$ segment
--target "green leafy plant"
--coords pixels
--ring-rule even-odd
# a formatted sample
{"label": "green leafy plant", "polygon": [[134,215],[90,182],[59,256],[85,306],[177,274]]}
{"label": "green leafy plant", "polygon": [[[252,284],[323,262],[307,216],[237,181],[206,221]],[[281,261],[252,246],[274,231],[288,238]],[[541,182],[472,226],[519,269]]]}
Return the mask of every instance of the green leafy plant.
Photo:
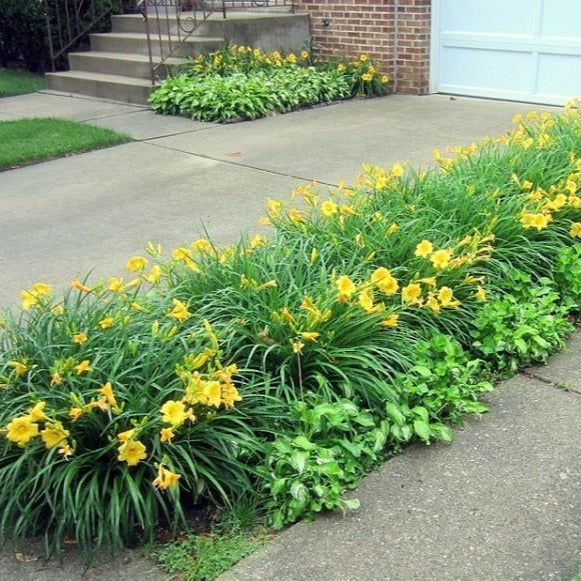
{"label": "green leafy plant", "polygon": [[387,77],[381,76],[366,57],[353,65],[335,65],[313,62],[308,51],[302,51],[298,57],[292,53],[285,56],[276,51],[268,54],[256,49],[240,46],[230,46],[210,54],[197,56],[183,74],[166,80],[150,98],[151,107],[156,112],[168,114],[180,114],[204,121],[228,121],[260,118],[274,112],[286,112],[302,107],[349,98],[357,94],[384,94]]}
{"label": "green leafy plant", "polygon": [[477,317],[472,335],[474,339],[472,346],[476,353],[490,363],[493,368],[504,374],[510,374],[533,362],[544,362],[550,354],[564,346],[564,337],[573,331],[573,326],[567,319],[568,307],[560,304],[560,297],[553,289],[550,280],[545,279],[542,286],[531,286],[531,277],[517,271],[511,274],[511,287],[514,291],[487,304]]}
{"label": "green leafy plant", "polygon": [[[449,441],[452,434],[443,422],[452,423],[460,422],[464,414],[482,413],[488,410],[479,400],[483,393],[493,390],[492,384],[482,379],[483,362],[470,357],[459,342],[447,335],[438,334],[417,346],[415,365],[399,376],[395,383],[398,391],[407,401],[407,409],[411,411],[404,415],[412,420],[414,424],[408,426],[408,434],[413,433],[428,444],[432,437]],[[400,420],[400,426],[406,424]]]}
{"label": "green leafy plant", "polygon": [[555,277],[559,295],[569,310],[579,313],[581,310],[581,244],[577,244],[569,248],[565,249],[560,253],[555,270]]}
{"label": "green leafy plant", "polygon": [[267,459],[268,487],[270,498],[268,503],[270,519],[275,528],[280,528],[285,524],[294,522],[300,518],[312,519],[314,514],[324,509],[350,509],[358,507],[358,500],[344,500],[343,492],[358,481],[365,472],[376,462],[384,447],[388,430],[387,421],[377,425],[370,413],[361,410],[349,400],[342,400],[335,403],[324,403],[312,405],[297,404],[294,411],[297,415],[299,436],[284,436],[274,441]]}

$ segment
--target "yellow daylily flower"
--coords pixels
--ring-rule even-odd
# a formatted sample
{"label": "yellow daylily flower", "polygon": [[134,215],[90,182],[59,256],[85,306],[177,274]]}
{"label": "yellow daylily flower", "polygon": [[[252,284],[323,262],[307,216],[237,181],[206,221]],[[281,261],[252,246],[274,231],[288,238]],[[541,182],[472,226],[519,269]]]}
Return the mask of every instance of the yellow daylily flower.
{"label": "yellow daylily flower", "polygon": [[572,224],[569,232],[572,237],[574,237],[581,238],[581,222],[576,222]]}
{"label": "yellow daylily flower", "polygon": [[139,256],[134,256],[128,260],[125,266],[126,270],[131,271],[143,271],[147,265],[148,261],[145,257]]}
{"label": "yellow daylily flower", "polygon": [[415,256],[426,258],[430,256],[434,251],[432,242],[428,240],[423,240],[416,246],[415,253],[414,251]]}
{"label": "yellow daylily flower", "polygon": [[66,441],[70,434],[70,432],[64,428],[63,424],[59,421],[53,423],[47,424],[45,429],[40,432],[40,435],[47,449],[50,449],[57,446],[62,446]]}
{"label": "yellow daylily flower", "polygon": [[175,437],[175,433],[173,427],[165,427],[167,428],[162,428],[160,431],[160,441],[163,443],[171,443],[172,439]]}
{"label": "yellow daylily flower", "polygon": [[403,302],[411,304],[417,302],[420,298],[422,294],[421,286],[417,283],[411,283],[402,289],[402,298]]}
{"label": "yellow daylily flower", "polygon": [[175,487],[182,476],[171,471],[160,464],[158,470],[158,474],[152,483],[154,487],[164,490]]}
{"label": "yellow daylily flower", "polygon": [[83,361],[74,367],[74,368],[78,375],[80,375],[83,373],[87,373],[93,370],[90,366],[90,360],[83,360]]}
{"label": "yellow daylily flower", "polygon": [[125,461],[130,466],[134,466],[147,457],[147,454],[145,445],[139,441],[133,441],[129,440],[118,447],[118,461]]}
{"label": "yellow daylily flower", "polygon": [[453,251],[450,249],[443,249],[435,252],[430,256],[430,260],[435,268],[440,269],[444,269],[449,265]]}
{"label": "yellow daylily flower", "polygon": [[174,306],[172,310],[168,313],[168,317],[173,318],[179,321],[183,321],[190,317],[192,313],[188,309],[186,304],[181,301],[177,299],[173,299],[173,304]]}
{"label": "yellow daylily flower", "polygon": [[37,436],[39,432],[38,425],[34,423],[30,415],[26,415],[15,418],[10,422],[6,426],[7,431],[6,435],[7,439],[21,447],[26,446],[33,438]]}
{"label": "yellow daylily flower", "polygon": [[482,301],[486,301],[487,299],[487,295],[485,290],[482,286],[478,285],[476,290],[474,294],[474,297],[478,300]]}
{"label": "yellow daylily flower", "polygon": [[36,404],[31,408],[29,408],[28,413],[32,421],[36,422],[45,421],[48,419],[44,411],[46,406],[46,402],[42,401]]}
{"label": "yellow daylily flower", "polygon": [[93,290],[92,289],[77,279],[74,279],[71,283],[71,287],[82,292],[89,293]]}
{"label": "yellow daylily flower", "polygon": [[173,427],[177,427],[183,424],[188,417],[184,403],[180,401],[168,400],[161,407],[162,418],[163,422],[171,424]]}
{"label": "yellow daylily flower", "polygon": [[104,330],[109,328],[113,326],[114,324],[114,318],[112,317],[106,317],[98,322],[99,326]]}
{"label": "yellow daylily flower", "polygon": [[29,370],[28,361],[27,359],[23,359],[19,361],[10,361],[9,364],[14,370],[16,376],[21,377]]}
{"label": "yellow daylily flower", "polygon": [[107,382],[99,389],[99,393],[104,396],[107,402],[110,406],[116,406],[117,402],[116,401],[111,383]]}
{"label": "yellow daylily flower", "polygon": [[399,315],[395,314],[392,314],[387,318],[383,320],[380,324],[385,327],[388,327],[393,328],[398,326],[399,322]]}
{"label": "yellow daylily flower", "polygon": [[300,334],[302,338],[309,341],[316,342],[320,335],[320,333],[316,332],[301,332]]}

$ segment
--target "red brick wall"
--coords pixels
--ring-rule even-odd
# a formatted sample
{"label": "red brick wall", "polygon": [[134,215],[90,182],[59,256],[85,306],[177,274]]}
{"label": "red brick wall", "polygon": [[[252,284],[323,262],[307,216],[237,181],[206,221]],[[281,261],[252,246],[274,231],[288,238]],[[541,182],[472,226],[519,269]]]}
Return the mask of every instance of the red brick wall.
{"label": "red brick wall", "polygon": [[397,71],[397,91],[401,93],[418,94],[427,94],[429,90],[430,47],[431,25],[431,0],[399,0],[397,19],[397,31],[396,58],[395,67]]}
{"label": "red brick wall", "polygon": [[428,92],[429,86],[430,14],[431,0],[295,0],[295,10],[309,12],[311,19],[311,32],[316,54],[323,57],[336,57],[343,56],[352,58],[364,53],[376,61],[381,71],[389,74],[391,78],[391,86],[398,92],[424,94]]}
{"label": "red brick wall", "polygon": [[393,0],[296,0],[295,5],[297,11],[306,11],[310,13],[312,39],[317,54],[323,57],[337,57],[342,56],[353,58],[364,53],[377,62],[381,71],[389,73],[393,72],[393,55],[392,51],[394,36],[394,11]]}

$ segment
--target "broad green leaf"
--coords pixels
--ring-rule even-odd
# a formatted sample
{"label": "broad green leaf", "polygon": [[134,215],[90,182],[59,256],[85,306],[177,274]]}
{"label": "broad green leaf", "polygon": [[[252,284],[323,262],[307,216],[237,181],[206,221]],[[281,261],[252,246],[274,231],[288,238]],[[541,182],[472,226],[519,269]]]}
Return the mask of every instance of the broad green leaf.
{"label": "broad green leaf", "polygon": [[413,423],[414,432],[418,437],[427,443],[429,442],[431,434],[431,430],[429,424],[423,421],[419,420],[415,420]]}

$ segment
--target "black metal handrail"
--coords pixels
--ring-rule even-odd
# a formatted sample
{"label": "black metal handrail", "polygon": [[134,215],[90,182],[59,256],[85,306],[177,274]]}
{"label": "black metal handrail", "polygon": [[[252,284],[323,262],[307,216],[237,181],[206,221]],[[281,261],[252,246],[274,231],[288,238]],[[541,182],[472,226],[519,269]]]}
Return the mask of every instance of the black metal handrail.
{"label": "black metal handrail", "polygon": [[[145,29],[147,38],[149,61],[152,86],[156,83],[158,72],[162,67],[167,71],[168,69],[166,65],[169,58],[173,57],[183,45],[193,34],[216,10],[214,3],[202,2],[198,0],[140,0],[139,7],[145,21]],[[226,17],[225,7],[222,5],[223,16]],[[160,55],[153,55],[156,47]]]}
{"label": "black metal handrail", "polygon": [[175,56],[184,44],[194,33],[212,14],[219,13],[226,19],[228,10],[236,10],[269,7],[289,7],[293,9],[293,0],[138,0],[140,10],[145,20],[151,78],[152,85],[156,84],[159,69],[163,69],[167,73],[170,69],[167,65],[168,59]]}
{"label": "black metal handrail", "polygon": [[119,13],[132,6],[134,0],[43,0],[46,22],[48,47],[52,71],[56,70],[59,59],[77,45],[81,39],[101,26],[112,13]]}

